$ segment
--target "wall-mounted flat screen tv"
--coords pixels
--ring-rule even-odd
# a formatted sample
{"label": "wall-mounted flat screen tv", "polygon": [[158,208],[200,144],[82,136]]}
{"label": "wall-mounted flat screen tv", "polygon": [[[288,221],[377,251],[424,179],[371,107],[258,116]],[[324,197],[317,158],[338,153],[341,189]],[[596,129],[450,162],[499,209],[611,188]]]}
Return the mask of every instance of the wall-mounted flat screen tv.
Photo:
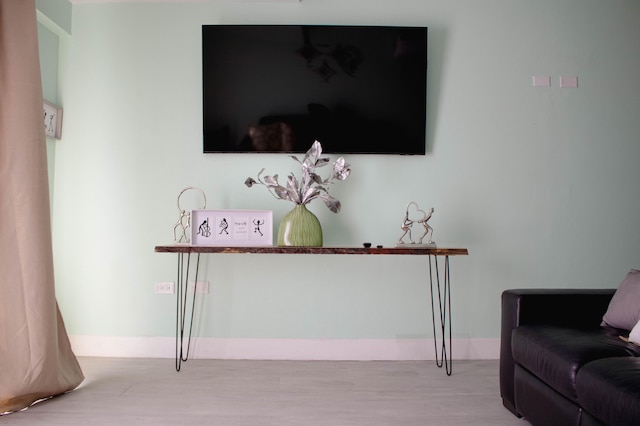
{"label": "wall-mounted flat screen tv", "polygon": [[320,141],[326,153],[405,154],[425,155],[427,76],[427,27],[300,25],[203,25],[202,31],[203,73],[203,152],[208,153],[272,152],[305,152],[315,140]]}

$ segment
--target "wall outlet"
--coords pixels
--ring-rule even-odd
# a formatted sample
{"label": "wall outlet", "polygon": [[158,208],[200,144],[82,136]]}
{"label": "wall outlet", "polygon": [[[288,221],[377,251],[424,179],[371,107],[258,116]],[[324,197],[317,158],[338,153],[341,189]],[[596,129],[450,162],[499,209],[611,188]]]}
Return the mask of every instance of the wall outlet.
{"label": "wall outlet", "polygon": [[576,76],[560,76],[559,81],[559,87],[562,88],[578,88],[578,77]]}
{"label": "wall outlet", "polygon": [[551,81],[550,76],[546,75],[540,75],[536,76],[532,76],[532,83],[534,87],[550,87],[551,85]]}
{"label": "wall outlet", "polygon": [[175,287],[174,282],[156,282],[155,285],[155,293],[158,294],[174,294],[175,292]]}
{"label": "wall outlet", "polygon": [[[198,281],[197,284],[197,293],[204,294],[208,294],[209,292],[209,282],[207,281]],[[193,292],[196,287],[195,282],[191,281],[189,284],[189,291]]]}

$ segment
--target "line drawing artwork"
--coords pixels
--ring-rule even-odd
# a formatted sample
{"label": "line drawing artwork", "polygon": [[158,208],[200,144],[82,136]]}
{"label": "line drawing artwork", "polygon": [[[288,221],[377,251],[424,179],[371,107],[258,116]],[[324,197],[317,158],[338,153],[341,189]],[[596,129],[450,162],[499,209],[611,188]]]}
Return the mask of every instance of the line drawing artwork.
{"label": "line drawing artwork", "polygon": [[229,235],[228,229],[229,227],[229,225],[225,217],[220,221],[219,228],[221,228],[219,235],[223,234]]}
{"label": "line drawing artwork", "polygon": [[[51,114],[50,116],[49,114],[49,118],[48,129],[46,129],[50,132],[54,131],[53,120],[55,118],[55,114]],[[46,111],[45,114],[46,116]]]}
{"label": "line drawing artwork", "polygon": [[211,233],[209,224],[209,220],[210,219],[206,218],[199,227],[198,231],[198,235],[202,235],[204,237],[210,237]]}
{"label": "line drawing artwork", "polygon": [[254,219],[253,222],[254,226],[255,224],[254,233],[258,233],[261,235],[259,236],[264,236],[260,228],[260,226],[265,224],[265,220],[263,219]]}
{"label": "line drawing artwork", "polygon": [[[272,218],[272,211],[256,210],[231,210],[227,209],[215,210],[194,209],[191,213],[191,229],[192,245],[235,246],[260,245],[272,245],[273,241]],[[179,221],[176,232],[181,229]],[[188,219],[187,211],[184,220]]]}

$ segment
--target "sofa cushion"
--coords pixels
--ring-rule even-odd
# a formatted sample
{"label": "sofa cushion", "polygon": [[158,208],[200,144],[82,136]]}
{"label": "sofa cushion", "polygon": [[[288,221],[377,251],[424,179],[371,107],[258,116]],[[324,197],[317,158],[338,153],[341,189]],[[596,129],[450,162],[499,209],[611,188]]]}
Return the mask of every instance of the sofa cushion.
{"label": "sofa cushion", "polygon": [[576,375],[582,366],[591,361],[609,357],[623,357],[633,355],[640,355],[640,349],[631,344],[626,343],[619,338],[619,331],[605,327],[586,330],[548,326],[520,326],[512,332],[512,351],[514,360],[555,390],[573,401],[577,401],[576,387],[575,383]]}
{"label": "sofa cushion", "polygon": [[629,335],[629,340],[637,345],[640,345],[640,321],[638,321],[638,323],[634,326]]}
{"label": "sofa cushion", "polygon": [[578,404],[566,398],[520,366],[516,365],[514,373],[514,385],[515,403],[517,410],[527,421],[533,425],[556,426],[576,426],[580,424],[581,414],[581,410]]}
{"label": "sofa cushion", "polygon": [[631,269],[616,291],[603,318],[603,324],[609,326],[626,330],[631,330],[640,319],[640,270]]}
{"label": "sofa cushion", "polygon": [[587,364],[578,372],[576,380],[577,395],[579,403],[583,409],[609,425],[638,425],[640,420],[640,358],[627,357],[625,358],[612,358],[597,360]]}

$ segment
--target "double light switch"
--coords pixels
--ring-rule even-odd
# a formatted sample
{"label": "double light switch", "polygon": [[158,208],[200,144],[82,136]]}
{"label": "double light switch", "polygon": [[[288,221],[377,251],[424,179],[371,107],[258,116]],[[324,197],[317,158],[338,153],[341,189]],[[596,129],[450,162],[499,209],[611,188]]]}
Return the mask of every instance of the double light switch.
{"label": "double light switch", "polygon": [[[578,88],[578,76],[559,76],[559,88]],[[532,76],[532,83],[534,87],[551,87],[551,77],[547,75],[543,75],[541,76]]]}

